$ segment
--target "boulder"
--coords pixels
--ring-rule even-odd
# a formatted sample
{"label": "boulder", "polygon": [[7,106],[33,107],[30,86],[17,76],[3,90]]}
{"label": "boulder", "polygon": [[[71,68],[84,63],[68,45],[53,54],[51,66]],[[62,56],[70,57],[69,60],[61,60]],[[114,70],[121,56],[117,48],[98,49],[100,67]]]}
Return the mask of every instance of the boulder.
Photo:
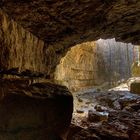
{"label": "boulder", "polygon": [[50,83],[36,83],[31,85],[27,85],[25,81],[19,80],[4,80],[4,79],[0,81],[1,88],[0,86],[0,90],[1,95],[0,102],[0,140],[19,140],[17,139],[24,140],[62,140],[66,135],[71,121],[73,109],[73,98],[71,94],[66,87],[57,85]]}
{"label": "boulder", "polygon": [[109,120],[108,119],[108,113],[102,112],[98,112],[91,110],[89,110],[88,113],[88,120],[91,122],[101,122]]}
{"label": "boulder", "polygon": [[133,82],[132,84],[131,82],[130,88],[130,92],[137,94],[139,94],[140,96],[140,82]]}

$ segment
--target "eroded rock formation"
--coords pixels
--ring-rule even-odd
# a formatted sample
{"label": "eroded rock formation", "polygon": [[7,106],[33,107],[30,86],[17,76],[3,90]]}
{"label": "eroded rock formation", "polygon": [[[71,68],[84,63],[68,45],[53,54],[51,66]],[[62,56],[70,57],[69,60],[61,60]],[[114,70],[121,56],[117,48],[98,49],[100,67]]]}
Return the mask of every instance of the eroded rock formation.
{"label": "eroded rock formation", "polygon": [[[53,73],[60,60],[68,50],[68,49],[76,44],[87,41],[93,41],[102,38],[111,38],[115,37],[117,40],[125,42],[130,42],[134,44],[140,44],[139,36],[140,34],[140,29],[139,25],[140,21],[140,0],[89,0],[63,0],[59,1],[55,0],[0,0],[0,50],[0,69],[7,69],[18,68],[22,71],[35,71],[49,74],[53,77]],[[50,134],[60,135],[65,133],[70,122],[72,110],[72,96],[59,95],[57,85],[53,86],[49,85],[45,91],[44,84],[35,85],[30,86],[24,85],[17,85],[18,81],[14,85],[12,81],[6,87],[6,80],[4,84],[0,83],[2,86],[0,87],[2,95],[2,99],[0,103],[0,127],[0,138],[4,140],[11,139],[36,139],[40,140],[49,139]],[[38,97],[38,94],[43,93],[39,99],[29,97],[32,92]],[[49,95],[58,92],[57,95],[49,96]],[[18,94],[23,92],[24,96]],[[50,94],[46,96],[48,90]],[[47,89],[51,86],[51,90]],[[10,88],[10,92],[6,90]],[[60,90],[62,94],[64,90]],[[51,140],[56,139],[51,137]],[[70,105],[68,103],[70,98]],[[33,128],[33,131],[29,129]],[[65,117],[66,112],[68,113]],[[44,125],[48,123],[45,127]]]}
{"label": "eroded rock formation", "polygon": [[23,140],[46,140],[44,139],[51,140],[58,140],[61,138],[67,137],[66,136],[71,120],[73,108],[73,99],[71,94],[68,90],[67,88],[50,83],[37,83],[29,86],[27,80],[9,79],[0,80],[0,135],[0,139],[3,140],[14,140],[18,139]]}
{"label": "eroded rock formation", "polygon": [[59,65],[57,65],[54,78],[58,81],[58,83],[66,85],[66,86],[70,88],[68,89],[75,90],[94,87],[95,88],[108,88],[116,85],[126,80],[130,77],[131,77],[131,72],[132,64],[136,61],[138,60],[138,53],[135,49],[137,50],[138,47],[131,44],[122,43],[120,42],[116,42],[115,39],[107,39],[109,40],[98,39],[100,40],[79,44],[70,49],[66,55],[61,60]]}
{"label": "eroded rock formation", "polygon": [[105,65],[104,59],[102,53],[98,51],[98,46],[97,48],[96,42],[85,42],[87,43],[80,44],[73,47],[66,55],[60,62],[60,63],[57,67],[55,73],[55,81],[56,79],[58,83],[66,85],[71,90],[76,90],[84,88],[89,88],[89,87],[102,85],[105,81],[107,74],[106,70]]}
{"label": "eroded rock formation", "polygon": [[50,69],[49,63],[47,67],[47,62],[50,56],[46,57],[47,53],[46,50],[44,53],[45,47],[44,41],[43,41],[39,39],[28,31],[26,30],[18,24],[13,20],[10,20],[6,14],[1,10],[0,11],[1,24],[0,33],[0,39],[1,37],[0,44],[1,51],[0,54],[0,65],[1,69],[8,69],[18,67],[20,72],[21,71],[28,69],[32,71],[35,71],[47,73]]}
{"label": "eroded rock formation", "polygon": [[[20,64],[15,63],[22,68],[28,67],[29,68],[35,70],[35,69],[45,71],[48,73],[52,73],[62,57],[69,48],[76,44],[89,40],[96,40],[100,38],[111,38],[115,37],[118,41],[129,42],[136,44],[140,44],[139,39],[140,29],[139,25],[140,21],[140,0],[114,0],[110,1],[102,0],[83,0],[85,1],[77,0],[73,0],[65,1],[67,0],[58,1],[54,0],[50,1],[40,0],[21,0],[23,1],[15,0],[1,0],[1,4],[0,6],[2,11],[7,14],[7,16],[11,23],[8,23],[8,33],[5,38],[10,43],[5,50],[9,52],[6,58],[11,60],[9,55],[12,55],[14,52],[9,51],[9,46],[16,46],[15,49],[17,57],[12,59],[19,58]],[[14,34],[12,30],[12,36],[19,35],[19,37],[17,36],[15,37],[19,40],[15,42],[10,40],[11,29],[13,25],[11,26],[9,25],[13,22],[12,20],[16,21],[15,26]],[[19,51],[25,53],[25,58],[22,53],[22,58],[18,56]],[[25,36],[18,33],[25,33]],[[0,29],[4,30],[3,25]],[[21,63],[22,60],[25,64]],[[14,63],[9,65],[15,65]],[[22,31],[25,29],[27,31]],[[28,32],[27,34],[24,32]],[[27,50],[24,48],[28,48]],[[3,18],[3,16],[0,17]]]}

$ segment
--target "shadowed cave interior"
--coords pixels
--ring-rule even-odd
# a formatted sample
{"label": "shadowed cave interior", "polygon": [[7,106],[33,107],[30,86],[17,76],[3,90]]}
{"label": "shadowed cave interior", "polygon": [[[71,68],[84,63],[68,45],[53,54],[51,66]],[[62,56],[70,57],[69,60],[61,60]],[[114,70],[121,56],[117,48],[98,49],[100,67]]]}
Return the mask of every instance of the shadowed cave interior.
{"label": "shadowed cave interior", "polygon": [[53,0],[1,0],[0,3],[0,140],[140,140],[140,45],[139,37],[140,33],[140,0],[80,0],[63,0],[59,1]]}

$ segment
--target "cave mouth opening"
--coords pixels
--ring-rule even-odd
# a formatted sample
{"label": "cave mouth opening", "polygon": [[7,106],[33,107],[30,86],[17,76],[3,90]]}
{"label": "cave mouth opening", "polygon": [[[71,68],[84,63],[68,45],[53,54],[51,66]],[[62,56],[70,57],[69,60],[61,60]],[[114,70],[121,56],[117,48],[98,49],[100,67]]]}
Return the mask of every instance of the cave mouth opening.
{"label": "cave mouth opening", "polygon": [[[70,129],[70,133],[68,135],[68,140],[74,138],[83,139],[81,138],[89,139],[87,138],[96,139],[100,138],[103,139],[129,139],[134,132],[138,137],[139,129],[139,124],[136,130],[133,129],[133,122],[138,115],[140,103],[139,95],[130,93],[130,84],[135,81],[139,81],[140,77],[139,64],[139,54],[140,50],[139,46],[135,46],[130,43],[128,44],[120,42],[116,42],[114,38],[112,39],[108,39],[106,40],[100,39],[96,41],[82,43],[75,46],[70,49],[65,56],[61,59],[60,64],[56,67],[55,76],[55,80],[60,84],[67,86],[72,93],[74,98],[74,107],[73,116]],[[132,132],[128,133],[131,128]],[[128,126],[128,121],[131,123]]]}
{"label": "cave mouth opening", "polygon": [[101,90],[109,90],[107,89],[114,90],[129,90],[130,83],[139,77],[140,73],[139,68],[139,46],[132,45],[131,43],[128,44],[120,42],[116,42],[115,38],[111,39],[103,40],[105,39],[100,39],[96,41],[87,42],[73,46],[61,60],[59,65],[56,68],[54,76],[57,83],[62,84],[68,87],[70,91],[75,92],[83,90],[94,90],[92,89]]}

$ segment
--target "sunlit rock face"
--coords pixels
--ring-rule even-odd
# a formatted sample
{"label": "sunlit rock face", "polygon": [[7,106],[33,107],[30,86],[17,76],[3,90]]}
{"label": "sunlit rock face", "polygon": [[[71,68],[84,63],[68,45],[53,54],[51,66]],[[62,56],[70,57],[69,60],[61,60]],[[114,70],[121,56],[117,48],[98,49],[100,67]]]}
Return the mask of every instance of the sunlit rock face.
{"label": "sunlit rock face", "polygon": [[97,39],[97,44],[98,50],[101,54],[102,53],[105,63],[105,64],[107,71],[107,75],[108,75],[106,79],[108,82],[108,80],[113,82],[117,82],[119,80],[123,79],[125,80],[129,78],[133,75],[132,67],[134,62],[138,61],[139,57],[138,59],[139,54],[138,50],[138,46],[133,45],[130,43],[128,44],[120,42],[116,42],[115,39],[110,39],[106,40],[100,39],[98,41]]}
{"label": "sunlit rock face", "polygon": [[132,67],[132,76],[135,77],[140,77],[140,46],[137,46],[136,51],[137,49],[138,55],[136,56],[136,60],[133,64]]}
{"label": "sunlit rock face", "polygon": [[48,46],[43,42],[45,41],[41,40],[31,33],[23,28],[20,24],[17,24],[14,20],[10,19],[6,13],[1,10],[0,11],[0,50],[1,48],[0,55],[0,69],[4,69],[19,68],[19,71],[23,71],[29,69],[27,70],[41,72],[48,74],[50,74],[52,67],[58,63],[56,57],[57,59],[57,55],[54,54],[55,52],[53,48],[53,46],[49,45]]}
{"label": "sunlit rock face", "polygon": [[54,78],[56,79],[58,83],[63,84],[69,87],[69,89],[73,90],[77,90],[81,88],[84,88],[92,86],[97,86],[103,84],[104,81],[105,83],[106,70],[105,65],[102,54],[96,50],[98,49],[95,42],[88,42],[86,43],[80,44],[75,46],[69,51],[68,51],[67,55],[63,58],[62,59],[56,69],[55,76]]}
{"label": "sunlit rock face", "polygon": [[[0,62],[1,67],[2,67],[10,68],[19,67],[20,71],[21,69],[23,70],[28,69],[38,71],[45,71],[46,67],[43,65],[44,53],[43,51],[44,47],[44,42],[41,40],[40,40],[29,32],[22,28],[22,27],[12,20],[9,20],[6,14],[1,11],[0,10],[1,25],[0,32],[1,44],[0,46],[2,51],[0,52],[1,62]],[[3,55],[6,55],[5,58],[1,58],[5,56]],[[5,66],[4,65],[4,64],[8,64]]]}
{"label": "sunlit rock face", "polygon": [[[101,39],[95,42],[88,42],[77,45],[72,48],[68,52],[65,57],[62,58],[59,65],[57,67],[55,73],[55,79],[58,83],[66,85],[69,89],[74,90],[78,90],[83,88],[96,87],[101,88],[116,85],[119,81],[123,80],[123,81],[131,77],[131,69],[133,62],[137,60],[138,53],[138,52],[134,50],[138,47],[131,44],[127,44],[119,42],[116,42],[115,39],[103,40]],[[134,60],[134,56],[135,54],[136,59],[136,60]]]}
{"label": "sunlit rock face", "polygon": [[139,77],[140,75],[140,64],[139,66],[138,62],[135,62],[132,66],[132,76],[135,77]]}

